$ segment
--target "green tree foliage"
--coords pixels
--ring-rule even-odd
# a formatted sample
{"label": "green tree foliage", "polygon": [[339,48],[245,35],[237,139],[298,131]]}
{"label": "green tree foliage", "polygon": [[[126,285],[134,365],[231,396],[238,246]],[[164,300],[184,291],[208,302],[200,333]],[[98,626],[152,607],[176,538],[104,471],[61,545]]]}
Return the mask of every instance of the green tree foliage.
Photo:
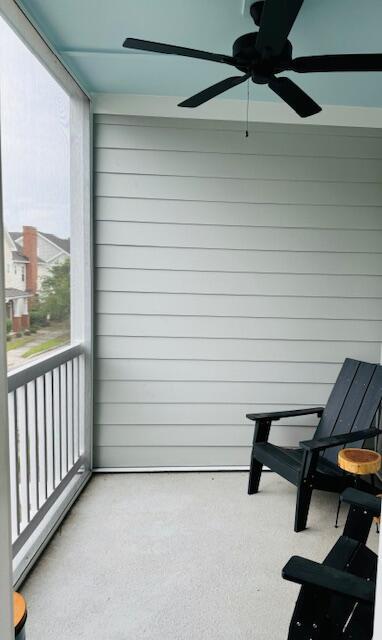
{"label": "green tree foliage", "polygon": [[70,313],[70,260],[65,261],[52,267],[48,276],[43,280],[40,295],[40,309],[50,320],[55,321],[62,322],[69,319]]}
{"label": "green tree foliage", "polygon": [[46,327],[49,323],[47,319],[47,316],[45,312],[41,307],[40,303],[37,297],[33,302],[33,306],[31,308],[29,313],[30,319],[30,324],[31,328]]}

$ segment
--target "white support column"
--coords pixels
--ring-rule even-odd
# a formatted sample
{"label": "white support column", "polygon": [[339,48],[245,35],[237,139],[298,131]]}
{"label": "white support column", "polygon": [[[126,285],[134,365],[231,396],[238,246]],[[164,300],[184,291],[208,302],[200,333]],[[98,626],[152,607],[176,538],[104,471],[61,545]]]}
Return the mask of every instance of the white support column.
{"label": "white support column", "polygon": [[93,288],[92,251],[92,168],[91,164],[92,150],[92,128],[91,105],[85,95],[71,95],[71,259],[71,340],[84,344],[84,354],[80,360],[79,382],[81,386],[81,405],[80,409],[81,431],[81,451],[84,455],[87,469],[92,469],[93,394],[93,301],[92,292]]}
{"label": "white support column", "polygon": [[[10,505],[9,454],[7,400],[7,376],[6,353],[5,348],[6,340],[5,314],[3,309],[0,315],[0,542],[0,639],[5,640],[11,640],[14,636],[13,620],[12,571],[11,528]],[[5,292],[4,288],[4,267],[3,240],[0,244],[0,287],[1,305],[4,305]],[[2,201],[1,192],[1,163],[0,165],[0,234],[3,239]]]}

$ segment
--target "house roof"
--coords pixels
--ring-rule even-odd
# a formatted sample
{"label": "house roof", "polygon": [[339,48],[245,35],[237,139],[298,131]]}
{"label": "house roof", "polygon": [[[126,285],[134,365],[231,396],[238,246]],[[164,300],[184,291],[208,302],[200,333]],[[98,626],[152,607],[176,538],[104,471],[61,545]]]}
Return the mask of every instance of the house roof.
{"label": "house roof", "polygon": [[69,254],[70,252],[70,239],[68,238],[61,238],[53,234],[46,233],[39,231],[38,232],[39,234],[44,237],[57,246],[62,250]]}
{"label": "house roof", "polygon": [[[37,230],[37,233],[55,245],[61,250],[70,255],[70,238],[61,238],[53,234],[47,233]],[[22,233],[17,231],[9,232],[12,239],[16,242],[22,239]]]}
{"label": "house roof", "polygon": [[10,231],[9,234],[14,242],[15,241],[23,236],[22,235],[20,232],[19,232]]}
{"label": "house roof", "polygon": [[5,296],[6,300],[9,299],[21,298],[30,297],[34,294],[30,291],[25,290],[25,291],[14,288],[5,288]]}
{"label": "house roof", "polygon": [[25,263],[29,262],[29,259],[20,252],[18,251],[12,251],[12,258],[14,262],[21,262]]}

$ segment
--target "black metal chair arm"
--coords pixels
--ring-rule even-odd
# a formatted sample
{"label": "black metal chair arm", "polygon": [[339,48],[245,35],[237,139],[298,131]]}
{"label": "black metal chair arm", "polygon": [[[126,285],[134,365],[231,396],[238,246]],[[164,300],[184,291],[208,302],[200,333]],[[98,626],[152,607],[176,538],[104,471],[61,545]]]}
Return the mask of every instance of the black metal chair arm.
{"label": "black metal chair arm", "polygon": [[382,429],[373,428],[371,429],[356,431],[347,434],[343,434],[327,437],[329,438],[322,438],[305,441],[301,441],[299,444],[303,449],[321,451],[331,447],[341,446],[341,445],[363,440],[374,437],[382,433]]}
{"label": "black metal chair arm", "polygon": [[352,488],[348,488],[342,493],[340,497],[341,501],[351,505],[365,510],[367,514],[372,516],[379,517],[381,512],[381,498],[376,497],[372,495],[356,489]]}
{"label": "black metal chair arm", "polygon": [[283,569],[282,573],[283,579],[303,585],[315,586],[348,597],[357,601],[360,600],[367,603],[374,603],[375,597],[375,581],[362,578],[350,573],[343,571],[297,556],[292,556]]}
{"label": "black metal chair arm", "polygon": [[320,417],[324,411],[324,407],[314,407],[310,408],[290,410],[287,410],[276,412],[256,413],[246,414],[246,416],[249,420],[258,421],[267,420],[274,421],[278,420],[282,418],[292,417],[305,415],[316,414]]}

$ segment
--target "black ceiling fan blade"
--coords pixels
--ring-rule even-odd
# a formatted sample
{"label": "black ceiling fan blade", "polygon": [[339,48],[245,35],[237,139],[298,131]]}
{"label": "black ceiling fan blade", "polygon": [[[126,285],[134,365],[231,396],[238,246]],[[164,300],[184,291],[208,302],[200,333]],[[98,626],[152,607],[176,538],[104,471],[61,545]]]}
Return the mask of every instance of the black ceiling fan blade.
{"label": "black ceiling fan blade", "polygon": [[318,113],[323,109],[314,101],[299,87],[291,80],[285,77],[278,78],[274,77],[270,81],[268,86],[297,113],[300,117],[304,118]]}
{"label": "black ceiling fan blade", "polygon": [[260,28],[256,40],[256,48],[263,58],[267,58],[277,56],[281,53],[298,14],[304,1],[302,0],[265,0],[261,16]]}
{"label": "black ceiling fan blade", "polygon": [[133,38],[126,38],[123,44],[124,48],[134,49],[165,54],[176,55],[206,60],[233,65],[234,61],[232,57],[227,55],[208,52],[162,43],[155,42]]}
{"label": "black ceiling fan blade", "polygon": [[291,62],[290,69],[299,73],[320,72],[351,72],[374,71],[382,71],[382,54],[372,53],[374,54],[350,54],[328,55],[301,57],[297,58]]}
{"label": "black ceiling fan blade", "polygon": [[183,107],[187,107],[192,108],[197,107],[231,88],[240,84],[249,78],[249,75],[242,76],[238,76],[230,77],[213,85],[178,104],[178,106]]}

